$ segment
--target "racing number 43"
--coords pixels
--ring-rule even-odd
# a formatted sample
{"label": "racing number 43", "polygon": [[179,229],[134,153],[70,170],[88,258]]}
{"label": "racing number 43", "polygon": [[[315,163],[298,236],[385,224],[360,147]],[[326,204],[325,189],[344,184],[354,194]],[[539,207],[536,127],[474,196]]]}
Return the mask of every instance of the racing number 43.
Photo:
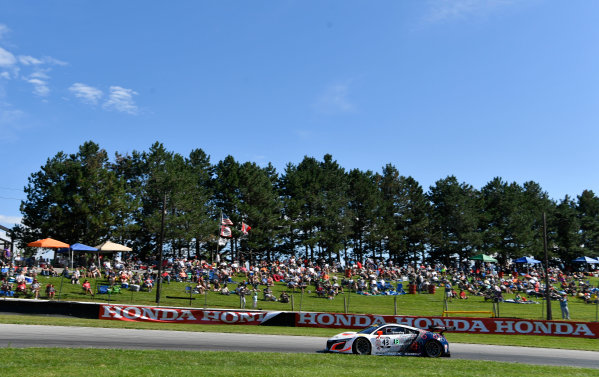
{"label": "racing number 43", "polygon": [[392,341],[391,342],[391,338],[385,337],[387,338],[383,338],[382,343],[383,347],[391,347],[391,344],[395,345],[399,345],[400,344],[400,340],[399,339],[395,339]]}

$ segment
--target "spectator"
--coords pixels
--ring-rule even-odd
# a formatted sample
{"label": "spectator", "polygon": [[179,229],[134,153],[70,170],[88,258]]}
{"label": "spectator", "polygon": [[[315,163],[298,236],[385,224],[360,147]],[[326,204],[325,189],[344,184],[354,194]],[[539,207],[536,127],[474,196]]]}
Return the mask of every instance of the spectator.
{"label": "spectator", "polygon": [[223,286],[223,287],[220,291],[221,294],[224,295],[230,295],[229,287],[228,289],[226,282]]}
{"label": "spectator", "polygon": [[49,283],[46,287],[46,292],[48,299],[53,299],[55,296],[55,288],[53,284]]}
{"label": "spectator", "polygon": [[71,275],[71,284],[77,284],[81,283],[79,281],[81,274],[79,268],[76,268]]}
{"label": "spectator", "polygon": [[34,279],[31,285],[31,292],[34,296],[35,300],[39,298],[39,294],[41,287],[41,286],[37,279]]}
{"label": "spectator", "polygon": [[84,291],[85,295],[89,294],[88,293],[93,297],[94,295],[91,288],[91,283],[86,279],[82,285],[82,287]]}
{"label": "spectator", "polygon": [[562,319],[564,319],[569,320],[570,318],[567,295],[565,294],[563,294],[560,300],[560,306],[562,314]]}
{"label": "spectator", "polygon": [[444,285],[445,291],[445,296],[447,301],[451,302],[452,296],[453,298],[452,289],[453,291],[452,286],[449,281],[445,281],[445,287]]}
{"label": "spectator", "polygon": [[21,293],[26,294],[27,292],[27,287],[25,281],[22,281],[18,283],[16,291],[17,293]]}
{"label": "spectator", "polygon": [[148,290],[146,291],[151,292],[153,286],[153,282],[149,275],[145,280],[143,284],[143,286]]}

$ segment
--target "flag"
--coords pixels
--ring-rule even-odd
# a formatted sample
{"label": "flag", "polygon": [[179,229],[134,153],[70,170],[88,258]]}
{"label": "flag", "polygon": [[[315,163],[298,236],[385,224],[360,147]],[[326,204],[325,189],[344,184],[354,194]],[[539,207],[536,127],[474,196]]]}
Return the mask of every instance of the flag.
{"label": "flag", "polygon": [[220,236],[223,237],[228,237],[228,238],[232,237],[232,233],[230,228],[228,226],[222,225],[221,228]]}
{"label": "flag", "polygon": [[219,237],[218,244],[220,246],[226,246],[228,242],[228,239]]}
{"label": "flag", "polygon": [[246,225],[243,221],[242,223],[241,232],[245,235],[249,234],[248,233],[251,229],[251,228],[247,223]]}
{"label": "flag", "polygon": [[234,225],[232,221],[224,214],[221,214],[221,225]]}

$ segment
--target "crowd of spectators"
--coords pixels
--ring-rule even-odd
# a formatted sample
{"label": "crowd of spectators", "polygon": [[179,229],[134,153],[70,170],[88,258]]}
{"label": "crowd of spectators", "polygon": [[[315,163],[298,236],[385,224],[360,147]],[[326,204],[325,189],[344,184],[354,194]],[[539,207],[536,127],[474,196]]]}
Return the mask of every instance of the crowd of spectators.
{"label": "crowd of spectators", "polygon": [[[291,257],[285,260],[262,261],[252,264],[245,262],[213,263],[198,259],[176,258],[164,264],[161,277],[163,283],[168,284],[173,281],[190,283],[195,294],[203,294],[209,291],[225,295],[238,294],[245,304],[245,298],[250,296],[255,305],[261,291],[262,300],[288,302],[290,293],[301,292],[331,300],[347,290],[365,295],[402,294],[409,287],[410,293],[433,293],[437,288],[443,289],[446,299],[466,299],[470,296],[483,296],[485,300],[502,301],[505,294],[515,294],[515,301],[524,301],[545,296],[544,269],[514,264],[498,267],[494,264],[484,263],[465,263],[454,266],[446,266],[442,264],[398,265],[390,261],[367,258],[364,262],[350,261],[345,265],[335,261],[314,260]],[[124,286],[134,290],[152,291],[159,276],[155,263],[146,263],[133,259],[118,261],[104,259],[99,263],[95,259],[71,269],[66,266],[60,273],[73,284],[81,285],[83,294],[94,295],[89,279],[105,278],[110,286]],[[0,291],[31,295],[39,299],[41,287],[39,277],[60,276],[59,272],[48,263],[30,266],[17,266],[1,259],[0,264],[2,268]],[[550,267],[549,272],[551,298],[558,300],[565,295],[578,298],[588,303],[597,303],[598,288],[591,286],[584,272],[568,272],[557,267]],[[272,293],[275,283],[284,284],[287,290],[277,296]],[[49,283],[45,289],[46,296],[52,298],[57,290]]]}

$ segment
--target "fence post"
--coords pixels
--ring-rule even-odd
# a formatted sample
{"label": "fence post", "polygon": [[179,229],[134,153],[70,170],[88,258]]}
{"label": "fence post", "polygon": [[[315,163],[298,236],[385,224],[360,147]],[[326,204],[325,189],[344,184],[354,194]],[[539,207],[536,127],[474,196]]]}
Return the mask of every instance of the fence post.
{"label": "fence post", "polygon": [[96,299],[95,298],[98,293],[98,278],[99,277],[95,276],[95,286],[94,291],[93,300],[95,303]]}
{"label": "fence post", "polygon": [[291,310],[293,313],[294,309],[294,296],[292,293],[291,298]]}
{"label": "fence post", "polygon": [[351,288],[349,293],[348,291],[347,298],[347,310],[349,311],[350,306],[351,290]]}
{"label": "fence post", "polygon": [[61,281],[58,297],[57,301],[60,301],[61,294],[63,283],[64,276],[65,275],[61,274]]}
{"label": "fence post", "polygon": [[301,313],[302,309],[303,299],[304,290],[302,287],[300,298],[299,312]]}
{"label": "fence post", "polygon": [[541,304],[542,313],[541,315],[541,319],[542,321],[545,317],[544,313],[545,311],[545,305],[544,302],[542,306]]}
{"label": "fence post", "polygon": [[394,296],[394,315],[397,315],[397,296]]}
{"label": "fence post", "polygon": [[205,290],[204,305],[204,309],[207,309],[207,299],[208,289]]}

